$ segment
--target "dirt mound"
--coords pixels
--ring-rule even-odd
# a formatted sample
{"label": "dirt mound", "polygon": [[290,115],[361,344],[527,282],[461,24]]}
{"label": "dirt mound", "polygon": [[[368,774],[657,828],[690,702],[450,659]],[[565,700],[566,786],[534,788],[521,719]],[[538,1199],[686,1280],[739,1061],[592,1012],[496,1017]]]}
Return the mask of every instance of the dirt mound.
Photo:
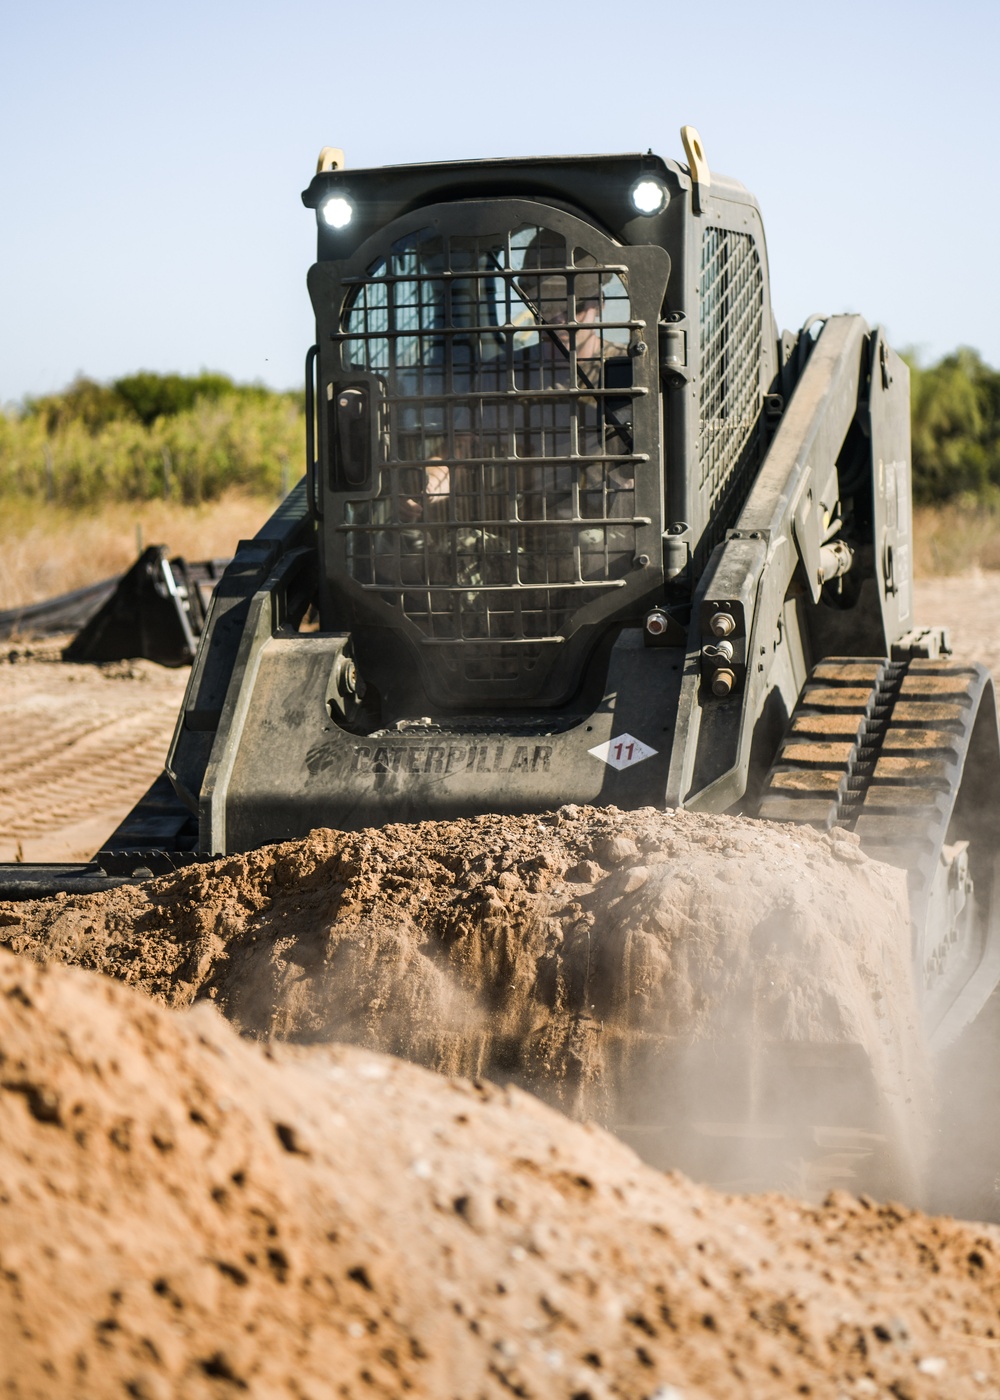
{"label": "dirt mound", "polygon": [[0,1392],[10,1397],[210,1397],[529,1396],[689,1400],[713,1396],[979,1396],[1000,1384],[1000,1233],[838,1195],[817,1211],[778,1198],[730,1199],[644,1167],[628,1149],[596,1128],[574,1125],[525,1094],[442,1077],[356,1048],[266,1050],[242,1040],[208,1006],[173,1014],[109,980],[0,953]]}
{"label": "dirt mound", "polygon": [[[853,836],[686,813],[565,808],[552,816],[473,819],[344,834],[330,831],[103,895],[0,907],[0,937],[16,952],[61,959],[111,974],[174,1006],[209,997],[242,1034],[303,1042],[344,1041],[404,1056],[445,1072],[530,1086],[570,1113],[614,1126],[653,1160],[738,1185],[775,1184],[806,1193],[815,1185],[798,1168],[818,1150],[797,1140],[803,1094],[810,1100],[811,1126],[828,1130],[820,1180],[852,1179],[853,1161],[871,1151],[843,1134],[894,1125],[910,1164],[920,1158],[912,1107],[927,1100],[909,984],[903,877],[863,856]],[[913,1192],[897,1161],[887,1188]],[[874,1085],[854,1072],[855,1061],[874,1068]],[[697,1142],[687,1132],[694,1118],[701,1123]]]}

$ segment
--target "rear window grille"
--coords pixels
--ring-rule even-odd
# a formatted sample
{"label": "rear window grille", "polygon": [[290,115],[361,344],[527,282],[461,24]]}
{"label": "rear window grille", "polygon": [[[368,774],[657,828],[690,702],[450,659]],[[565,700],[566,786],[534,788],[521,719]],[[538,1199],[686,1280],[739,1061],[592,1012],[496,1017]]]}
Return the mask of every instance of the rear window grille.
{"label": "rear window grille", "polygon": [[524,226],[492,236],[456,236],[425,229],[407,236],[348,287],[339,334],[343,384],[359,373],[375,384],[382,415],[381,454],[373,494],[348,498],[341,527],[348,576],[408,618],[430,646],[466,648],[462,664],[467,679],[514,679],[537,662],[540,640],[562,638],[571,612],[618,587],[632,567],[636,545],[635,470],[642,457],[633,450],[631,342],[643,324],[633,319],[625,266],[603,264],[553,230]]}
{"label": "rear window grille", "polygon": [[757,466],[758,421],[761,401],[760,370],[763,347],[763,279],[757,250],[752,236],[712,227],[703,233],[700,281],[700,350],[699,459],[702,492],[707,493],[710,510],[748,478]]}

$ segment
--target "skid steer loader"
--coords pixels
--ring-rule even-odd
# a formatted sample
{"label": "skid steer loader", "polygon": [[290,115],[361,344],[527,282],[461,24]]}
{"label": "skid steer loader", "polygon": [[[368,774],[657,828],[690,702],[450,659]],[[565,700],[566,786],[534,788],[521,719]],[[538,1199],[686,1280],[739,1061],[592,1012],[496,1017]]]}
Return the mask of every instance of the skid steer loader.
{"label": "skid steer loader", "polygon": [[943,633],[917,626],[913,613],[908,370],[881,332],[855,314],[813,318],[798,334],[779,333],[773,320],[764,232],[757,203],[741,184],[710,171],[696,131],[683,128],[686,164],[646,154],[345,169],[342,152],[326,147],[303,202],[316,213],[319,255],[308,276],[317,336],[307,358],[307,475],[253,540],[243,541],[215,591],[162,779],[89,867],[5,871],[6,894],[89,888],[332,826],[348,829],[493,811],[525,814],[573,803],[740,813],[856,830],[865,850],[908,871],[915,971],[928,1033],[944,1044],[975,1017],[1000,979],[995,805],[1000,763],[993,683],[983,667],[951,660]]}

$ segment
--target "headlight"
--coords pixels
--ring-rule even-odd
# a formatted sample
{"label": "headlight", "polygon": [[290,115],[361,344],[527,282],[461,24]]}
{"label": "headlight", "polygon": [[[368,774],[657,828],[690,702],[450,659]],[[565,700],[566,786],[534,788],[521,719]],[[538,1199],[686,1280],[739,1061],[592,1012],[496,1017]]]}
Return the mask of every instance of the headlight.
{"label": "headlight", "polygon": [[346,227],[352,219],[354,212],[352,204],[345,198],[339,195],[333,195],[321,205],[320,212],[325,222],[332,227],[338,229]]}
{"label": "headlight", "polygon": [[636,182],[631,191],[631,200],[636,211],[643,215],[653,215],[662,211],[666,206],[669,200],[669,194],[665,187],[660,181],[650,178],[643,178]]}

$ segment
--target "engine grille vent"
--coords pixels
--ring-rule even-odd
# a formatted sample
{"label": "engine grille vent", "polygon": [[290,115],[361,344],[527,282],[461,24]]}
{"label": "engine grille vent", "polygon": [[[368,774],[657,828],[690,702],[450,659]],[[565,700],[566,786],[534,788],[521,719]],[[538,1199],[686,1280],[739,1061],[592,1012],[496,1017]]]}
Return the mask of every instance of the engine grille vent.
{"label": "engine grille vent", "polygon": [[700,389],[698,450],[701,488],[708,516],[714,514],[723,500],[731,498],[757,469],[759,454],[760,375],[763,346],[763,277],[756,247],[752,236],[714,227],[703,231],[700,280]]}

